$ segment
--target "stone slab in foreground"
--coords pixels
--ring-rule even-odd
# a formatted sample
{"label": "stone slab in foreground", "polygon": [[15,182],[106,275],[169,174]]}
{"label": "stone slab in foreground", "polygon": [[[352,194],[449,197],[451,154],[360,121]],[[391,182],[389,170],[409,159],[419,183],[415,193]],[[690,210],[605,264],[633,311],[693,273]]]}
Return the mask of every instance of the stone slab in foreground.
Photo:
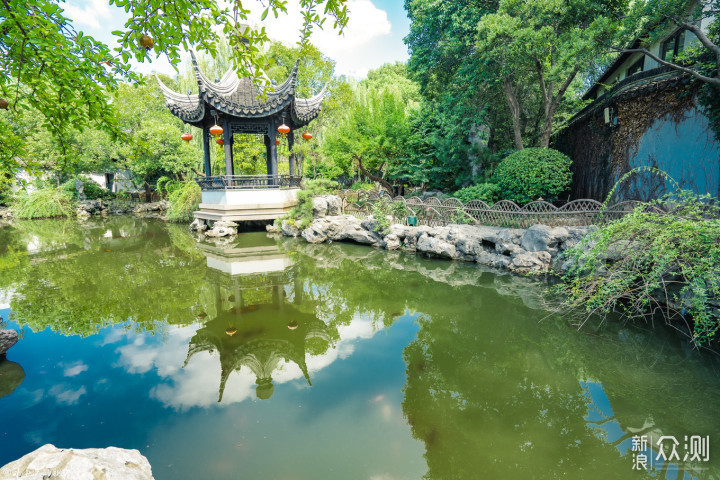
{"label": "stone slab in foreground", "polygon": [[101,449],[60,449],[50,444],[47,444],[0,469],[0,480],[42,480],[46,479],[61,480],[154,480],[149,462],[138,450],[130,450],[113,447]]}

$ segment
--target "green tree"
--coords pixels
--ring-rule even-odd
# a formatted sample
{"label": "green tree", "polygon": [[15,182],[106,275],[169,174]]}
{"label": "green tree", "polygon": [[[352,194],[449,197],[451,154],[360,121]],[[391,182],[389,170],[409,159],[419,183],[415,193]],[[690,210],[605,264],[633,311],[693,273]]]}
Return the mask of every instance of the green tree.
{"label": "green tree", "polygon": [[[42,125],[59,142],[66,142],[68,131],[97,125],[115,135],[122,132],[114,121],[113,106],[107,101],[109,92],[116,90],[122,81],[139,81],[140,77],[131,71],[130,58],[143,62],[164,55],[175,65],[180,61],[180,51],[194,46],[215,56],[221,33],[227,38],[232,51],[232,63],[242,75],[261,80],[261,47],[267,38],[264,28],[250,29],[245,27],[249,12],[239,1],[227,4],[214,0],[192,0],[180,3],[157,0],[110,0],[111,4],[125,11],[128,17],[123,29],[115,32],[120,45],[114,49],[75,29],[64,13],[59,0],[3,0],[0,8],[0,98],[14,116],[28,111],[40,115]],[[299,43],[305,46],[314,27],[323,26],[329,17],[334,27],[341,31],[349,19],[345,0],[302,0],[303,25],[299,37]],[[269,13],[275,17],[287,11],[283,0],[270,0],[262,3],[266,8],[262,16],[263,22]],[[4,169],[31,168],[29,162],[19,166],[15,156],[3,155]],[[0,137],[7,138],[13,133],[12,122],[0,122]],[[2,142],[17,143],[15,139]]]}
{"label": "green tree", "polygon": [[481,52],[481,59],[487,64],[489,81],[501,86],[511,114],[514,142],[517,149],[524,149],[522,116],[524,96],[518,95],[520,89],[529,85],[538,93],[541,100],[541,120],[537,126],[539,133],[538,147],[548,148],[556,114],[573,82],[584,68],[588,68],[616,34],[619,24],[616,20],[625,8],[623,0],[612,2],[552,0],[535,1],[525,0],[501,0],[497,13],[485,15],[479,22],[477,47]]}

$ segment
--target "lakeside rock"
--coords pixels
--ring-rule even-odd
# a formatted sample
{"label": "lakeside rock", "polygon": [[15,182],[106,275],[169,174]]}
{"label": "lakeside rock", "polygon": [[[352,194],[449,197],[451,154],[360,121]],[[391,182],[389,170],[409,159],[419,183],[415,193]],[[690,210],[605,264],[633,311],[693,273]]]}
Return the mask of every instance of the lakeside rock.
{"label": "lakeside rock", "polygon": [[238,224],[234,222],[228,221],[217,221],[213,223],[213,228],[204,232],[206,236],[211,237],[216,237],[233,236],[237,235],[237,230]]}
{"label": "lakeside rock", "polygon": [[596,227],[552,227],[544,225],[535,225],[525,230],[499,227],[456,224],[437,227],[422,226],[414,227],[396,224],[382,230],[376,220],[371,217],[360,219],[350,215],[331,215],[341,206],[341,198],[329,195],[314,198],[314,221],[302,232],[294,223],[283,221],[281,230],[284,235],[293,237],[302,236],[308,243],[315,244],[336,241],[348,241],[391,250],[403,250],[426,254],[433,257],[472,262],[498,269],[504,269],[519,273],[540,273],[568,266],[561,261],[561,252],[578,244],[583,237]]}
{"label": "lakeside rock", "polygon": [[0,358],[4,357],[8,349],[17,343],[18,339],[18,333],[13,330],[4,329],[0,329]]}
{"label": "lakeside rock", "polygon": [[0,480],[37,480],[46,479],[69,480],[154,480],[149,461],[137,450],[130,450],[113,447],[101,449],[60,449],[50,444],[46,444],[38,449],[0,468]]}

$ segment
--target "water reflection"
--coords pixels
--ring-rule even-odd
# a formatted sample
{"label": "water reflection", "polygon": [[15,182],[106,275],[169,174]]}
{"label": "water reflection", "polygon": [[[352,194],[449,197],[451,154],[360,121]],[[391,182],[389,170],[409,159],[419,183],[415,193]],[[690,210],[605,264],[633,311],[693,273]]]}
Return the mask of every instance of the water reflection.
{"label": "water reflection", "polygon": [[[84,225],[36,222],[0,229],[0,301],[11,304],[14,319],[33,329],[11,352],[29,376],[0,402],[4,461],[49,441],[81,447],[112,443],[141,450],[152,462],[156,478],[236,478],[240,470],[249,478],[369,479],[561,478],[644,478],[633,470],[626,442],[635,433],[675,435],[713,435],[720,430],[720,382],[716,362],[694,352],[678,338],[618,324],[590,325],[579,332],[541,308],[546,285],[529,279],[496,274],[476,267],[346,244],[312,245],[291,239],[272,239],[263,234],[245,234],[232,241],[200,242],[182,227],[146,221],[110,219]],[[715,442],[709,465],[700,473],[688,468],[696,478],[717,478]],[[670,478],[668,469],[654,473]]]}

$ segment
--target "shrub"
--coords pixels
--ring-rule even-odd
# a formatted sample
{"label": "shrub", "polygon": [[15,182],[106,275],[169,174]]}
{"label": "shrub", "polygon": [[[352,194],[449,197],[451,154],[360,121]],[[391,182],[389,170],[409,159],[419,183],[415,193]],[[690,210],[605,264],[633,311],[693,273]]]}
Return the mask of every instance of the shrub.
{"label": "shrub", "polygon": [[168,220],[179,222],[191,220],[193,217],[192,213],[198,209],[201,198],[201,190],[198,184],[194,181],[190,180],[185,182],[178,182],[178,186],[169,194],[168,199],[169,204],[166,216]]}
{"label": "shrub", "polygon": [[72,215],[74,211],[71,204],[71,195],[67,192],[58,188],[45,188],[33,192],[18,199],[18,203],[15,209],[15,216],[24,219],[46,218],[57,217],[64,217]]}
{"label": "shrub", "polygon": [[12,175],[8,172],[0,171],[0,206],[6,206],[12,204],[13,194],[13,188],[14,179]]}
{"label": "shrub", "polygon": [[80,176],[76,177],[72,178],[61,185],[61,189],[66,192],[74,199],[78,199],[78,193],[75,187],[75,181],[80,180],[83,184],[85,197],[90,200],[101,199],[110,199],[114,197],[113,193],[103,188],[96,182],[88,178]]}
{"label": "shrub", "polygon": [[351,185],[350,189],[356,191],[360,190],[371,191],[375,190],[375,184],[373,183],[361,182],[356,182]]}
{"label": "shrub", "polygon": [[[618,310],[631,319],[661,315],[668,322],[674,319],[693,322],[692,339],[697,344],[707,343],[715,337],[720,327],[720,315],[718,304],[720,300],[720,220],[717,209],[708,205],[707,198],[699,197],[687,192],[682,193],[667,204],[675,207],[668,213],[660,213],[646,204],[641,206],[621,219],[602,226],[576,247],[565,252],[574,265],[559,290],[567,295],[566,306],[583,308],[590,313],[607,314]],[[706,212],[714,208],[714,216],[707,216]]]}
{"label": "shrub", "polygon": [[460,189],[452,195],[464,203],[466,203],[472,200],[481,200],[489,204],[494,204],[499,198],[501,188],[499,186],[493,183],[481,183]]}
{"label": "shrub", "polygon": [[303,189],[298,192],[298,205],[292,208],[284,219],[289,221],[301,229],[305,228],[312,222],[313,216],[313,199],[315,196],[333,193],[337,192],[338,183],[334,181],[321,178],[310,180],[306,180],[303,184]]}
{"label": "shrub", "polygon": [[518,151],[505,158],[498,166],[494,173],[493,180],[500,188],[502,197],[520,204],[525,204],[538,199],[540,197],[548,201],[552,201],[569,188],[572,175],[570,168],[572,162],[567,156],[553,149],[533,148],[528,148]]}

